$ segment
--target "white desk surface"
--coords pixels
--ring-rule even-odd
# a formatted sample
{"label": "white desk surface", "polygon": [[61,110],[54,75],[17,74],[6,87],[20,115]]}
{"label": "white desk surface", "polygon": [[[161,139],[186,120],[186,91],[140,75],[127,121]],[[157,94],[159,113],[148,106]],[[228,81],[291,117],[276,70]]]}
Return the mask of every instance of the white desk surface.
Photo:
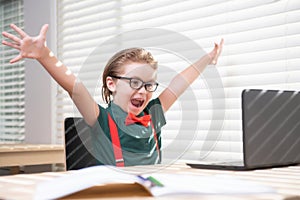
{"label": "white desk surface", "polygon": [[[273,187],[276,191],[276,194],[245,195],[233,195],[229,196],[219,195],[183,196],[173,197],[155,197],[127,196],[118,197],[113,194],[108,198],[103,195],[101,199],[146,199],[188,199],[192,200],[201,198],[202,199],[245,199],[249,200],[256,199],[275,199],[298,200],[300,199],[300,166],[292,166],[280,168],[276,168],[248,171],[235,171],[215,170],[193,169],[183,163],[179,162],[174,164],[166,166],[139,166],[129,167],[126,169],[131,170],[145,172],[154,172],[185,174],[191,174],[207,176],[208,175],[216,175],[220,174],[233,176],[244,180],[248,180]],[[67,172],[49,172],[33,174],[22,174],[0,177],[0,199],[29,199],[33,195],[35,186],[38,182],[51,179],[55,177],[61,176],[66,173],[72,173],[72,171]],[[101,197],[94,198],[85,196],[76,198],[79,199],[98,199]]]}

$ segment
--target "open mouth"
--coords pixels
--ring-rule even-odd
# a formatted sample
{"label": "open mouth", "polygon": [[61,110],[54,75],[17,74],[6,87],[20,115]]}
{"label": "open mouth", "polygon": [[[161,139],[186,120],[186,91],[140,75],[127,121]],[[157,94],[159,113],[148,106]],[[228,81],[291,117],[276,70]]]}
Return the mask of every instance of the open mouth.
{"label": "open mouth", "polygon": [[131,104],[136,107],[138,108],[142,106],[144,102],[144,100],[142,99],[131,99]]}

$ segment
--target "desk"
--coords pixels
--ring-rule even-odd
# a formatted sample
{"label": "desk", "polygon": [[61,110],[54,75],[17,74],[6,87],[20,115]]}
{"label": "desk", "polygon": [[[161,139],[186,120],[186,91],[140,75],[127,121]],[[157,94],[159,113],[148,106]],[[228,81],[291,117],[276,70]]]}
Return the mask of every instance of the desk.
{"label": "desk", "polygon": [[[201,199],[245,199],[249,200],[256,199],[284,199],[295,200],[300,199],[300,166],[292,166],[288,167],[259,170],[249,171],[229,171],[211,170],[193,169],[181,162],[176,163],[171,165],[165,166],[158,165],[154,166],[142,166],[126,167],[126,170],[137,172],[148,173],[154,172],[157,173],[169,173],[203,175],[203,176],[220,174],[233,176],[244,180],[248,180],[273,187],[277,192],[277,194],[251,195],[234,195],[230,196],[216,195],[200,195]],[[72,171],[68,171],[66,172],[49,172],[33,174],[22,174],[0,177],[0,199],[31,199],[34,192],[35,185],[40,181],[52,179],[63,175],[67,173],[72,173]],[[124,192],[123,198],[132,199],[154,199],[153,197],[142,197],[142,195],[138,194],[134,197],[130,196]],[[173,197],[156,197],[155,199],[187,199],[187,196],[180,196],[176,197],[172,196]],[[110,200],[115,199],[120,199],[120,197],[116,197],[116,194],[112,193],[101,196],[104,200],[108,195]],[[90,190],[90,192],[98,195],[98,198],[93,199],[99,199],[99,190]],[[199,196],[192,196],[188,199],[199,199]],[[77,199],[72,195],[71,197],[64,199]],[[84,199],[87,197],[83,198],[77,195],[77,198]]]}
{"label": "desk", "polygon": [[29,165],[55,164],[56,163],[65,163],[65,158],[64,149],[63,145],[41,144],[0,144],[0,167],[15,167]]}

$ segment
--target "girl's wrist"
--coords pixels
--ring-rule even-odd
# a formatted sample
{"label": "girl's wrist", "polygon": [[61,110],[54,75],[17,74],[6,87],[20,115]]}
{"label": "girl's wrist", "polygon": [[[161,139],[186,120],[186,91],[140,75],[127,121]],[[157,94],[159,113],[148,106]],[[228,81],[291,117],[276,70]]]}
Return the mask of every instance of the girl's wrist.
{"label": "girl's wrist", "polygon": [[213,61],[213,56],[209,53],[208,53],[202,57],[202,61],[205,63],[207,64],[205,65],[208,65],[212,63]]}
{"label": "girl's wrist", "polygon": [[213,53],[208,53],[206,57],[207,57],[208,63],[208,64],[212,64],[215,65],[216,63],[215,56],[211,54]]}
{"label": "girl's wrist", "polygon": [[41,51],[41,52],[36,59],[37,61],[42,62],[54,56],[54,55],[51,51],[46,45]]}

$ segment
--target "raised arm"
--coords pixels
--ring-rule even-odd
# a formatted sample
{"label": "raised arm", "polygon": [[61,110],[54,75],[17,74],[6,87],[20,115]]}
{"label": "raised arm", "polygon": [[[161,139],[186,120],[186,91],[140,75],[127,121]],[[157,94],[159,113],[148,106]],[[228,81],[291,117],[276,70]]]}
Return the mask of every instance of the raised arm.
{"label": "raised arm", "polygon": [[24,58],[29,58],[36,59],[45,69],[53,78],[55,81],[67,91],[78,109],[81,113],[87,123],[92,126],[96,121],[99,113],[99,109],[96,103],[85,87],[82,83],[76,81],[76,76],[62,63],[58,60],[47,46],[46,43],[46,35],[48,28],[47,24],[42,27],[40,32],[38,36],[34,37],[29,36],[22,30],[18,27],[12,23],[11,28],[18,33],[19,37],[3,31],[2,35],[11,41],[2,41],[2,44],[6,45],[19,50],[19,55],[12,59],[9,63],[14,63],[19,61]]}
{"label": "raised arm", "polygon": [[190,84],[196,80],[205,68],[208,65],[213,64],[215,65],[222,50],[223,44],[224,43],[223,38],[220,43],[220,44],[215,43],[214,49],[209,53],[205,55],[201,58],[195,63],[188,67],[180,73],[174,77],[167,88],[160,94],[159,98],[161,102],[163,108],[165,112],[170,108],[177,99],[190,85]]}

